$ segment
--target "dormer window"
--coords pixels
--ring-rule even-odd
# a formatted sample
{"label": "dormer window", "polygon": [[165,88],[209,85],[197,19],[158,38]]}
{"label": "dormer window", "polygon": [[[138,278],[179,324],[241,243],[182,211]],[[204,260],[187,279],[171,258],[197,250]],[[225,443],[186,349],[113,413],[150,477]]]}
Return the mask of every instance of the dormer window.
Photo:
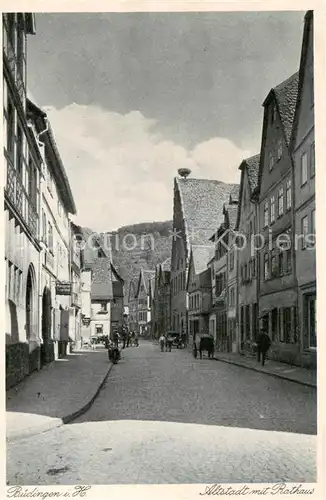
{"label": "dormer window", "polygon": [[269,155],[269,170],[271,171],[273,168],[275,162],[274,158],[273,153],[270,152]]}
{"label": "dormer window", "polygon": [[280,138],[277,143],[277,160],[279,161],[282,157],[283,150],[282,149],[282,141]]}
{"label": "dormer window", "polygon": [[276,105],[274,103],[271,108],[271,122],[273,125],[276,121],[276,117],[277,113]]}

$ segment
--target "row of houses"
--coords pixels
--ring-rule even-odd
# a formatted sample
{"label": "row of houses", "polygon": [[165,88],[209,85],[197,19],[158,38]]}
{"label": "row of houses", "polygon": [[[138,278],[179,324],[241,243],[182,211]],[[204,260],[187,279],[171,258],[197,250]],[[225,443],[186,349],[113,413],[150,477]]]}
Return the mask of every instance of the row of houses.
{"label": "row of houses", "polygon": [[5,253],[5,274],[6,385],[9,389],[31,372],[68,353],[71,346],[79,347],[97,333],[109,334],[115,328],[123,326],[123,281],[112,265],[110,250],[106,254],[95,239],[71,221],[71,216],[76,215],[76,207],[68,179],[47,114],[28,98],[26,87],[27,63],[27,38],[36,34],[34,15],[29,13],[3,13],[3,94]]}
{"label": "row of houses", "polygon": [[[270,90],[263,104],[264,111],[260,152],[240,163],[240,184],[228,184],[212,180],[189,178],[190,170],[180,168],[178,177],[174,181],[173,233],[170,266],[166,269],[159,265],[146,286],[143,273],[136,290],[130,293],[133,303],[133,319],[136,324],[140,308],[139,297],[141,282],[147,295],[147,321],[154,335],[170,329],[186,335],[189,343],[197,332],[207,331],[214,335],[217,350],[252,354],[260,324],[266,328],[272,340],[271,358],[304,366],[315,366],[317,341],[316,322],[315,193],[314,87],[313,72],[313,11],[308,11],[305,16],[303,38],[299,71]],[[151,282],[154,290],[149,292]]]}

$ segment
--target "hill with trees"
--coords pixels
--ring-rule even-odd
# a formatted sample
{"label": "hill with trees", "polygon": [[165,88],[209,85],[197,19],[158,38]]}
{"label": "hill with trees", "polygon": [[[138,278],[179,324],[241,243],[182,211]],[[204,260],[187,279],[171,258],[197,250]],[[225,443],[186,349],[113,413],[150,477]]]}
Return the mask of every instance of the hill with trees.
{"label": "hill with trees", "polygon": [[129,284],[132,279],[138,277],[140,269],[154,270],[156,266],[171,256],[171,250],[172,242],[171,233],[173,226],[172,221],[142,223],[121,227],[116,231],[108,233],[110,237],[113,264],[121,276],[125,281],[125,303],[128,299]]}

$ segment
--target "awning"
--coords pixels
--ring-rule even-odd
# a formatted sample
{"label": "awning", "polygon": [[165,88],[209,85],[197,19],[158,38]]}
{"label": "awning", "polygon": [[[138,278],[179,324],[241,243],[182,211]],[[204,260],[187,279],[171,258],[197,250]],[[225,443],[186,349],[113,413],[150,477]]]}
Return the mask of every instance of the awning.
{"label": "awning", "polygon": [[266,315],[274,309],[284,308],[288,308],[294,306],[296,306],[297,302],[297,296],[294,290],[290,288],[290,290],[281,291],[276,293],[266,295],[260,297],[259,302],[259,317]]}

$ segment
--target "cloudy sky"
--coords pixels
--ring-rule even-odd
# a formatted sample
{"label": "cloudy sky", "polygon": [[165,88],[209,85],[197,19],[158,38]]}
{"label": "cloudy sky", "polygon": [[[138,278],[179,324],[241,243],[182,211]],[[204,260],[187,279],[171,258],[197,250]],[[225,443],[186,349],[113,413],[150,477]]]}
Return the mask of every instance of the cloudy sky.
{"label": "cloudy sky", "polygon": [[239,181],[238,166],[243,158],[258,153],[260,148],[262,117],[262,103],[270,89],[298,70],[303,26],[304,12],[216,13],[36,14],[36,36],[29,37],[28,62],[28,85],[30,94],[37,104],[47,109],[70,181],[78,210],[77,221],[97,231],[114,229],[126,224],[172,218],[173,180],[178,168],[186,166],[192,170],[191,176],[233,182]]}

